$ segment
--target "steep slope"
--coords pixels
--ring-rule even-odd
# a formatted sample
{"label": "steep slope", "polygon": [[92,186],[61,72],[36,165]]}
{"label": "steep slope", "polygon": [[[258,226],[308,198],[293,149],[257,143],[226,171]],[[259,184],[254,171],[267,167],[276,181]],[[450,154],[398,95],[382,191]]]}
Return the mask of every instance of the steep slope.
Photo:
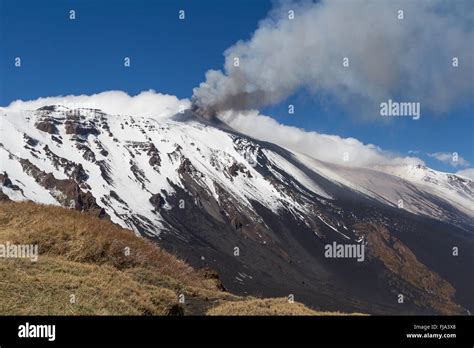
{"label": "steep slope", "polygon": [[[168,120],[105,114],[99,110],[83,109],[69,110],[60,106],[47,106],[35,111],[15,112],[4,110],[1,117],[0,166],[3,193],[14,200],[30,199],[36,202],[61,205],[103,217],[150,238],[196,267],[208,267],[217,270],[225,286],[236,293],[286,297],[291,294],[301,301],[322,310],[379,313],[463,313],[474,306],[474,285],[466,277],[473,265],[472,255],[474,250],[472,181],[454,176],[458,183],[447,186],[417,184],[413,179],[374,170],[333,165],[292,152],[273,144],[257,141],[236,132],[221,123],[206,121],[189,111]],[[426,284],[422,286],[412,279],[403,279],[383,256],[398,253],[393,244],[372,243],[356,229],[361,223],[380,234],[387,234],[402,245],[410,261],[402,267],[414,267],[428,274],[427,278],[452,290],[437,294]],[[361,263],[353,259],[333,259],[325,257],[325,245],[333,243],[365,245],[373,258]],[[408,294],[402,307],[396,300],[400,290]],[[459,245],[464,251],[454,258],[450,250]],[[435,173],[443,181],[447,174]]]}
{"label": "steep slope", "polygon": [[[340,313],[318,313],[297,302],[290,303],[285,299],[263,299],[239,297],[224,291],[215,275],[208,270],[196,271],[180,260],[160,249],[155,245],[106,221],[62,208],[25,203],[1,202],[0,207],[0,245],[39,245],[38,259],[34,262],[27,258],[0,258],[0,275],[2,280],[0,290],[0,313],[14,315],[203,315],[208,312],[214,314],[237,315],[244,306],[250,315],[336,315]],[[231,310],[222,311],[222,306],[226,306],[233,302]],[[127,246],[130,253],[124,253]]]}
{"label": "steep slope", "polygon": [[454,208],[461,211],[472,218],[474,209],[473,196],[474,198],[474,181],[462,176],[449,173],[444,173],[433,170],[425,166],[419,165],[400,165],[398,166],[380,166],[375,169],[377,169],[406,180],[414,184],[422,190],[428,191],[437,196],[452,204]]}
{"label": "steep slope", "polygon": [[300,154],[295,154],[303,163],[316,172],[338,183],[389,206],[398,207],[401,203],[401,208],[415,214],[431,217],[442,221],[446,221],[471,230],[474,223],[474,181],[454,174],[439,172],[420,165],[378,166],[373,169],[346,167],[340,165],[325,163]]}

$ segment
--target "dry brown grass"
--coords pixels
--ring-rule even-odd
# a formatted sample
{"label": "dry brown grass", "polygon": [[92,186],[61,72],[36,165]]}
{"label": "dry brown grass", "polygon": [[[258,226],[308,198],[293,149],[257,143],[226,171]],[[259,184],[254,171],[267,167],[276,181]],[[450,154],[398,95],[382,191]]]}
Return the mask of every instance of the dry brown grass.
{"label": "dry brown grass", "polygon": [[[61,260],[47,256],[41,258],[36,264],[28,260],[3,260],[0,264],[0,314],[5,315],[176,315],[182,312],[175,293],[169,289],[140,283],[113,267],[108,265],[100,266]],[[71,295],[75,295],[75,303],[71,303]]]}
{"label": "dry brown grass", "polygon": [[207,315],[230,316],[234,315],[239,316],[270,316],[274,315],[279,316],[315,316],[313,315],[323,316],[332,315],[330,316],[349,315],[361,315],[357,313],[351,314],[346,314],[338,312],[325,312],[315,311],[306,307],[302,303],[294,302],[290,303],[287,298],[272,298],[270,299],[252,299],[230,302],[226,302],[210,309],[207,313]]}
{"label": "dry brown grass", "polygon": [[[8,241],[19,244],[38,244],[40,255],[50,255],[60,256],[69,261],[89,263],[98,265],[107,264],[122,270],[137,267],[146,268],[162,275],[167,275],[187,285],[215,289],[215,283],[211,280],[205,279],[191,267],[182,261],[158,247],[150,241],[140,238],[130,231],[120,227],[107,220],[103,220],[59,207],[39,205],[29,202],[16,203],[10,202],[0,203],[0,241]],[[130,255],[124,254],[127,246],[130,251]]]}
{"label": "dry brown grass", "polygon": [[[198,313],[214,303],[209,299],[221,299],[225,293],[218,290],[216,280],[208,279],[188,265],[149,241],[108,221],[59,207],[39,205],[29,202],[0,202],[0,243],[25,244],[37,244],[39,248],[38,262],[33,263],[28,259],[0,259],[0,314],[103,315],[179,315],[185,313],[185,306],[178,303],[178,295],[182,293],[191,299],[207,294],[205,307],[190,308]],[[69,302],[71,293],[77,297],[76,305]],[[125,255],[125,247],[130,248],[130,255]],[[197,290],[200,296],[193,295]]]}

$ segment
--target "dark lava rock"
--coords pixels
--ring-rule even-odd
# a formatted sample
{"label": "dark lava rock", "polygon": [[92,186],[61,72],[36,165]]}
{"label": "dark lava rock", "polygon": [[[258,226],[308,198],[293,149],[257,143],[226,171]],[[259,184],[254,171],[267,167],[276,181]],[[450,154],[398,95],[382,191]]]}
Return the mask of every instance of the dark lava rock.
{"label": "dark lava rock", "polygon": [[4,192],[0,190],[0,202],[3,201],[10,201],[9,197],[4,193],[2,193]]}
{"label": "dark lava rock", "polygon": [[158,169],[155,167],[159,167],[161,164],[161,159],[159,155],[159,151],[158,150],[153,143],[151,143],[147,152],[147,155],[150,156],[149,163],[154,169]]}
{"label": "dark lava rock", "polygon": [[51,139],[61,145],[63,144],[62,140],[59,138],[53,135],[52,134]]}
{"label": "dark lava rock", "polygon": [[80,123],[73,120],[67,120],[65,124],[66,134],[73,134],[81,136],[86,137],[89,135],[94,135],[96,136],[100,134],[99,130],[91,126],[87,126],[83,125]]}
{"label": "dark lava rock", "polygon": [[41,121],[35,124],[36,128],[44,132],[51,134],[57,134],[58,132],[58,130],[54,123],[50,121]]}
{"label": "dark lava rock", "polygon": [[62,205],[66,207],[70,207],[80,211],[87,212],[98,217],[103,218],[108,217],[104,209],[97,205],[95,197],[88,191],[86,192],[82,191],[78,183],[77,183],[72,179],[56,179],[52,173],[47,173],[43,171],[26,159],[21,159],[20,163],[27,174],[33,177],[35,181],[49,191],[58,201]]}
{"label": "dark lava rock", "polygon": [[34,147],[38,145],[39,141],[25,134],[24,133],[23,137],[27,145]]}
{"label": "dark lava rock", "polygon": [[4,174],[0,174],[0,182],[2,185],[3,186],[11,189],[16,191],[20,190],[20,187],[16,185],[14,185],[8,176],[9,175],[5,172],[2,173]]}
{"label": "dark lava rock", "polygon": [[55,111],[56,109],[56,105],[46,105],[48,106],[44,106],[37,109],[37,110],[44,111]]}
{"label": "dark lava rock", "polygon": [[165,204],[166,203],[164,199],[159,192],[151,196],[149,200],[150,202],[156,210],[158,210],[162,208]]}

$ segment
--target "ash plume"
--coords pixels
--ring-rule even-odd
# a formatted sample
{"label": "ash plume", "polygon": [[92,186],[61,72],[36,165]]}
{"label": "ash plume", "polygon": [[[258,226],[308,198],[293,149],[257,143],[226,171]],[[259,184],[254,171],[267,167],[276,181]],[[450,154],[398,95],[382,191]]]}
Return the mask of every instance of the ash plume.
{"label": "ash plume", "polygon": [[[469,0],[447,1],[430,0],[412,1],[324,0],[319,2],[280,2],[260,24],[250,40],[238,42],[224,52],[225,62],[223,70],[209,70],[206,74],[206,80],[193,90],[193,104],[205,115],[213,115],[221,111],[256,109],[281,102],[299,90],[304,89],[315,95],[328,97],[346,107],[367,114],[379,108],[380,103],[390,98],[420,102],[423,109],[438,113],[446,112],[460,103],[473,98],[474,62],[474,2]],[[343,58],[348,58],[349,66],[343,67]],[[454,57],[458,62],[458,66],[453,66]]]}

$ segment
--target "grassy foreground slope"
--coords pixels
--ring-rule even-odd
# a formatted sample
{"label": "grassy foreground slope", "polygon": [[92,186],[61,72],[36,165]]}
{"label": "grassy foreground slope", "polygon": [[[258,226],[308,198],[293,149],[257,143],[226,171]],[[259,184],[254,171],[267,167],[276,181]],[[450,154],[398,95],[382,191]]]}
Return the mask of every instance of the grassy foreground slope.
{"label": "grassy foreground slope", "polygon": [[29,202],[1,201],[0,206],[0,244],[36,244],[39,248],[39,257],[36,263],[26,258],[0,258],[0,315],[326,315],[331,313],[316,312],[299,303],[289,303],[285,298],[273,299],[242,298],[223,291],[215,274],[208,270],[196,270],[151,242],[106,220],[102,220],[86,214],[58,207],[39,205]]}

